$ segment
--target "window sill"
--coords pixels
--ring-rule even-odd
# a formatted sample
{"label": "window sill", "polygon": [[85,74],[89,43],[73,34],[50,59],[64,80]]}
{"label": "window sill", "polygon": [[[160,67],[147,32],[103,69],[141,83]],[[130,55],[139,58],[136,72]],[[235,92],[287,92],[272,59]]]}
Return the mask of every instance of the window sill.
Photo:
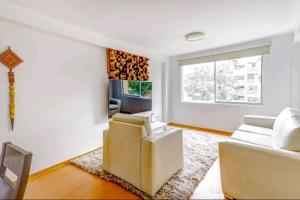
{"label": "window sill", "polygon": [[234,103],[212,102],[202,102],[186,101],[181,101],[181,103],[188,104],[198,104],[202,105],[200,104],[207,105],[220,105],[224,106],[222,105],[229,106],[239,106],[254,107],[263,107],[263,103],[252,104],[250,103]]}

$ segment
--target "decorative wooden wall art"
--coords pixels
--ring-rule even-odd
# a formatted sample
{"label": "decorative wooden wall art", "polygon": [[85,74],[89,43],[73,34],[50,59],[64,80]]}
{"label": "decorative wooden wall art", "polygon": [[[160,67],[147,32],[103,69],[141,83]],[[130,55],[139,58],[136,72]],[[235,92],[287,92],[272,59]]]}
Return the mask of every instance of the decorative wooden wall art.
{"label": "decorative wooden wall art", "polygon": [[107,70],[108,76],[110,79],[133,80],[148,80],[149,78],[149,59],[145,57],[140,56],[117,50],[111,49],[106,49],[107,59]]}
{"label": "decorative wooden wall art", "polygon": [[1,54],[0,55],[0,62],[2,62],[5,66],[9,68],[8,77],[9,83],[9,87],[10,105],[10,119],[11,125],[12,131],[14,127],[15,111],[15,92],[14,81],[15,83],[14,77],[14,73],[12,70],[21,63],[24,61],[10,49],[10,46],[7,50]]}

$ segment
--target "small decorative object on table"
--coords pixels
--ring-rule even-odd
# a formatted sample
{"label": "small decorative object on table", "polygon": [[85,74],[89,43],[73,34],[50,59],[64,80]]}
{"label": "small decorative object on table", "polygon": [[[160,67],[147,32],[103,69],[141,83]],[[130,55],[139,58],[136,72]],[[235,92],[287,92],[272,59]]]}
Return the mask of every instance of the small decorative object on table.
{"label": "small decorative object on table", "polygon": [[151,113],[150,117],[151,121],[151,123],[156,121],[156,114],[155,113]]}
{"label": "small decorative object on table", "polygon": [[15,100],[14,102],[15,97],[14,78],[14,72],[11,70],[14,68],[24,61],[10,49],[10,46],[7,50],[1,54],[0,55],[0,62],[2,62],[5,66],[9,68],[8,76],[9,82],[9,86],[10,104],[10,117],[11,125],[12,131],[14,127],[15,109]]}

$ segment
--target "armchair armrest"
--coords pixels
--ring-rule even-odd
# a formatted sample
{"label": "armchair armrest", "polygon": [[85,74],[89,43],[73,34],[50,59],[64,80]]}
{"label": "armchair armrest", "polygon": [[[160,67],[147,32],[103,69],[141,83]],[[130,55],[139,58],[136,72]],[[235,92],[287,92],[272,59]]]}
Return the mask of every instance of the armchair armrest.
{"label": "armchair armrest", "polygon": [[109,171],[109,156],[108,154],[109,148],[108,144],[109,146],[109,139],[108,135],[109,131],[108,129],[106,130],[104,130],[103,133],[103,164],[102,162],[103,166],[103,169],[107,171]]}
{"label": "armchair armrest", "polygon": [[183,141],[182,130],[173,128],[161,133],[154,134],[145,138],[142,143],[141,174],[142,179],[141,180],[142,189],[148,193],[154,195],[159,188],[170,178],[178,171],[183,167]]}
{"label": "armchair armrest", "polygon": [[121,104],[121,100],[113,98],[110,98],[109,100],[110,104],[122,105]]}
{"label": "armchair armrest", "polygon": [[300,196],[299,184],[300,174],[300,153],[296,152],[275,149],[231,141],[228,141],[219,143],[222,189],[225,195],[227,195],[237,199],[280,199],[299,198]]}
{"label": "armchair armrest", "polygon": [[245,115],[244,118],[244,123],[248,125],[258,126],[266,128],[271,128],[272,130],[275,121],[276,119],[276,117],[265,116],[251,115]]}
{"label": "armchair armrest", "polygon": [[113,98],[110,98],[109,100],[109,104],[113,104],[118,106],[117,110],[119,111],[117,112],[120,112],[121,106],[121,100]]}

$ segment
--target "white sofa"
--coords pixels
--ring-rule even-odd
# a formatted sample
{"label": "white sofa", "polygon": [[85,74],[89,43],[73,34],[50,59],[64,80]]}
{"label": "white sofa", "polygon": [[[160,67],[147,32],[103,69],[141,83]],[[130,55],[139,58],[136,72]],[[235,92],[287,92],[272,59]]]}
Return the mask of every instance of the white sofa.
{"label": "white sofa", "polygon": [[229,141],[224,141],[219,144],[220,163],[222,188],[225,197],[236,199],[300,199],[300,115],[299,111],[295,109],[287,108],[277,117],[251,116],[245,116],[244,123],[234,133]]}
{"label": "white sofa", "polygon": [[103,138],[104,143],[103,148],[103,169],[124,180],[146,193],[152,196],[159,190],[161,186],[165,183],[178,171],[183,167],[183,148],[182,129],[167,129],[164,131],[153,134],[150,125],[148,117],[137,116],[122,114],[119,113],[114,115],[109,123],[109,130],[104,131]]}

